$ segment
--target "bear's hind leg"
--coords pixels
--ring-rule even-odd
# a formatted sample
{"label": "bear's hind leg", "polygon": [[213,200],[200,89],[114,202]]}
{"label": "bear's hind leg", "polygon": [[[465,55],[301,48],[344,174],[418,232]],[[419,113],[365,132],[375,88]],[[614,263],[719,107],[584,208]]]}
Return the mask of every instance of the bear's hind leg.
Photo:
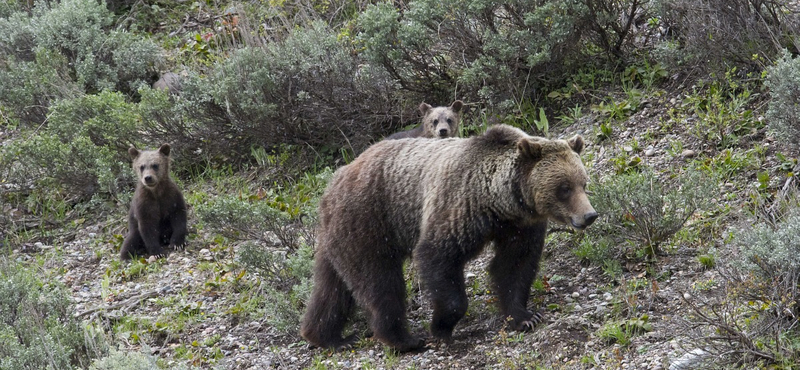
{"label": "bear's hind leg", "polygon": [[455,326],[465,316],[468,306],[468,299],[466,293],[465,280],[463,272],[464,263],[438,263],[431,261],[430,265],[439,266],[435,268],[421,269],[421,277],[431,295],[433,306],[433,315],[430,327],[431,333],[434,337],[445,340],[450,340]]}
{"label": "bear's hind leg", "polygon": [[314,286],[309,303],[301,324],[301,336],[314,345],[325,348],[338,349],[350,345],[355,339],[355,334],[342,339],[342,333],[352,309],[354,301],[350,291],[335,270],[330,262],[322,256],[318,256],[315,262],[314,279]]}
{"label": "bear's hind leg", "polygon": [[406,309],[405,304],[406,296],[404,276],[401,262],[394,260],[389,260],[383,263],[377,263],[373,260],[369,270],[367,275],[353,284],[354,292],[358,301],[364,303],[370,322],[370,326],[373,331],[373,336],[401,353],[418,350],[424,347],[424,340],[412,335],[407,328]]}

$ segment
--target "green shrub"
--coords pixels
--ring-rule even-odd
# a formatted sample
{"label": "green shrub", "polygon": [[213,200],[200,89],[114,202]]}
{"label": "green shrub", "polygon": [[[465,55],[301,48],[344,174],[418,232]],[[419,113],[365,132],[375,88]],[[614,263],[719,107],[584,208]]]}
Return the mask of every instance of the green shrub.
{"label": "green shrub", "polygon": [[364,58],[374,65],[381,66],[406,90],[421,95],[426,100],[448,102],[453,100],[453,94],[468,101],[481,101],[508,111],[525,101],[535,97],[535,88],[542,83],[560,83],[561,75],[596,58],[586,58],[583,53],[598,49],[615,59],[621,58],[623,51],[630,39],[630,25],[619,14],[642,11],[640,2],[596,0],[502,1],[466,0],[417,0],[397,8],[392,2],[372,5],[359,15],[356,41]]}
{"label": "green shrub", "polygon": [[23,125],[36,127],[45,122],[51,102],[61,99],[69,99],[83,95],[82,89],[76,83],[72,82],[69,76],[69,61],[62,55],[54,51],[45,49],[37,49],[34,55],[34,61],[9,60],[5,69],[0,61],[0,105],[8,108]]}
{"label": "green shrub", "polygon": [[196,212],[198,219],[208,227],[230,238],[239,239],[252,239],[270,243],[272,239],[269,233],[273,233],[286,248],[296,248],[295,236],[293,233],[283,233],[284,226],[290,223],[290,219],[286,214],[275,208],[266,200],[261,200],[256,197],[252,199],[242,199],[238,196],[228,195],[219,195],[202,204],[197,205]]}
{"label": "green shrub", "polygon": [[768,110],[766,114],[771,130],[772,129],[795,146],[800,145],[800,59],[792,58],[788,52],[784,52],[783,56],[774,66],[767,68],[765,84],[769,89],[771,98],[768,105]]}
{"label": "green shrub", "polygon": [[91,370],[148,370],[157,369],[156,359],[154,357],[138,352],[131,352],[115,350],[111,350],[108,356],[94,360],[89,368]]}
{"label": "green shrub", "polygon": [[452,101],[455,86],[459,88],[459,96],[468,100],[482,99],[491,103],[511,105],[513,100],[522,100],[523,96],[513,96],[512,92],[524,90],[527,82],[545,78],[545,70],[558,66],[567,56],[579,51],[578,19],[585,9],[571,1],[551,1],[541,4],[526,2],[503,2],[463,0],[440,1],[419,0],[408,3],[408,9],[396,9],[392,3],[381,3],[368,7],[358,18],[359,33],[356,40],[363,49],[362,54],[371,63],[384,67],[405,89],[422,94],[430,101]]}
{"label": "green shrub", "polygon": [[269,324],[284,333],[296,333],[299,328],[299,321],[306,302],[311,293],[312,281],[313,253],[313,247],[307,244],[302,244],[296,251],[288,253],[272,250],[253,244],[246,244],[241,248],[237,257],[246,268],[258,272],[262,278],[262,284],[261,288],[264,298],[263,307]]}
{"label": "green shrub", "polygon": [[779,57],[782,47],[795,44],[793,38],[800,26],[800,18],[797,13],[789,10],[790,4],[784,1],[718,0],[658,0],[652,4],[657,10],[661,26],[670,30],[669,36],[665,43],[677,61],[682,67],[693,67],[700,71],[721,73],[731,67],[738,66],[747,71],[760,70],[763,66],[765,60],[773,60]]}
{"label": "green shrub", "polygon": [[654,258],[660,251],[659,246],[682,228],[695,212],[708,206],[715,187],[712,181],[703,178],[700,172],[694,171],[666,183],[650,170],[639,171],[616,175],[596,185],[591,200],[592,204],[603,216],[600,222],[589,231],[593,236],[597,233],[603,237],[610,238],[616,243],[626,245],[636,253]]}
{"label": "green shrub", "polygon": [[93,339],[90,335],[85,338],[85,332],[80,323],[74,316],[69,293],[66,288],[55,282],[44,282],[39,279],[36,272],[6,260],[0,260],[0,369],[70,369],[85,368],[93,354],[86,344],[86,339]]}
{"label": "green shrub", "polygon": [[151,81],[163,59],[161,49],[151,41],[124,30],[113,30],[113,16],[103,2],[88,0],[66,0],[61,2],[37,2],[31,14],[24,12],[16,13],[7,18],[0,19],[0,77],[0,104],[9,107],[26,124],[40,124],[45,122],[46,109],[52,100],[75,97],[77,89],[94,94],[104,90],[116,90],[132,95],[143,83]]}
{"label": "green shrub", "polygon": [[53,107],[49,123],[38,131],[12,141],[0,149],[1,176],[11,183],[30,188],[39,185],[63,188],[72,194],[88,197],[96,193],[116,194],[121,188],[123,183],[131,181],[132,175],[126,150],[134,141],[139,118],[135,105],[126,102],[124,96],[119,93],[103,92],[98,95],[88,95],[77,99],[61,101]]}
{"label": "green shrub", "polygon": [[[233,52],[230,57],[216,64],[206,78],[191,73],[184,79],[181,97],[173,103],[153,95],[145,96],[143,109],[148,130],[163,136],[163,140],[175,143],[177,147],[197,149],[211,158],[241,159],[248,156],[253,146],[272,150],[284,144],[310,146],[330,153],[346,147],[359,151],[366,147],[374,137],[384,133],[394,124],[393,112],[397,109],[392,97],[393,86],[385,75],[359,61],[333,31],[319,21],[306,27],[295,29],[284,41],[269,44],[263,48],[245,48]],[[166,109],[170,114],[161,113]]]}
{"label": "green shrub", "polygon": [[141,38],[130,32],[112,30],[113,22],[113,15],[106,7],[104,3],[90,0],[65,0],[50,7],[37,6],[34,13],[36,15],[32,22],[38,45],[36,46],[58,51],[67,57],[73,65],[77,82],[85,88],[87,92],[96,92],[116,88],[122,91],[131,91],[129,84],[136,84],[136,80],[144,80],[156,71],[156,66],[162,59],[160,48],[150,41]]}
{"label": "green shrub", "polygon": [[800,294],[797,289],[800,278],[800,248],[797,243],[800,233],[800,209],[795,207],[790,210],[777,223],[760,221],[748,226],[744,226],[731,233],[729,260],[716,262],[725,286],[723,299],[704,305],[698,301],[688,305],[693,311],[687,326],[691,327],[691,348],[703,348],[713,357],[714,366],[704,366],[700,368],[720,369],[725,368],[766,368],[787,369],[795,367],[800,360]]}

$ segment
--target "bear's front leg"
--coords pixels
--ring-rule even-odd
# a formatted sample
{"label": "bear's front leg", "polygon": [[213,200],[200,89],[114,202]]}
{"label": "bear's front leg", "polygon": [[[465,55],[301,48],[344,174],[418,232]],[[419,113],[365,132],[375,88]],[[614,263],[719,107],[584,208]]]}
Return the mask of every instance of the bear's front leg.
{"label": "bear's front leg", "polygon": [[494,240],[494,244],[496,252],[489,268],[503,317],[510,318],[510,326],[515,330],[531,330],[534,326],[542,321],[541,313],[534,314],[526,308],[530,293],[530,288],[537,273],[547,229],[547,222],[542,222],[531,226],[519,227],[509,223],[500,228]]}
{"label": "bear's front leg", "polygon": [[144,218],[138,218],[138,229],[146,250],[149,255],[157,256],[159,258],[165,256],[165,252],[161,244],[161,237],[160,239],[161,232],[159,223],[156,221],[147,221],[150,219]]}
{"label": "bear's front leg", "polygon": [[188,233],[187,228],[187,214],[186,207],[182,199],[175,212],[173,212],[169,219],[172,231],[169,244],[172,249],[177,250],[182,250],[185,246],[186,242],[185,240]]}

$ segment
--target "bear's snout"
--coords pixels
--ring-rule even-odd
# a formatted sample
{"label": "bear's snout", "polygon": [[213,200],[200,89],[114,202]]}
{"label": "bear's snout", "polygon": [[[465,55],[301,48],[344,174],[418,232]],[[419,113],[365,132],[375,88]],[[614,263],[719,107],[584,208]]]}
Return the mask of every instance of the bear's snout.
{"label": "bear's snout", "polygon": [[573,216],[570,220],[571,226],[579,230],[582,230],[590,226],[599,216],[599,215],[594,209],[583,214],[583,216]]}
{"label": "bear's snout", "polygon": [[586,227],[590,226],[599,216],[599,214],[598,213],[593,211],[588,213],[584,215],[584,223]]}
{"label": "bear's snout", "polygon": [[143,181],[145,185],[152,186],[154,183],[155,185],[155,178],[151,175],[147,175],[143,177]]}
{"label": "bear's snout", "polygon": [[440,129],[438,132],[439,136],[442,137],[447,137],[448,135],[448,129]]}

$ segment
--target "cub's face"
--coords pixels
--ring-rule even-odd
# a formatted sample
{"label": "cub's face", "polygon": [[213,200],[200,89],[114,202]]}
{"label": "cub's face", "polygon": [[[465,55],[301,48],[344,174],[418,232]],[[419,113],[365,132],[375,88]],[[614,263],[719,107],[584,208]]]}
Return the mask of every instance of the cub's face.
{"label": "cub's face", "polygon": [[425,137],[440,138],[457,137],[459,132],[460,115],[463,104],[459,99],[447,107],[432,107],[426,103],[422,103],[419,108],[420,112],[423,114],[423,125],[425,129]]}
{"label": "cub's face", "polygon": [[518,148],[522,157],[532,161],[533,166],[523,181],[523,195],[527,204],[534,207],[539,215],[547,216],[550,220],[567,225],[580,230],[584,229],[593,223],[597,218],[598,214],[589,201],[586,191],[588,176],[579,156],[584,146],[583,140],[579,135],[568,140],[522,139],[518,144]]}
{"label": "cub's face", "polygon": [[148,188],[153,188],[157,186],[159,181],[167,177],[169,172],[169,158],[170,146],[164,143],[158,150],[152,151],[140,151],[132,147],[128,150],[133,162],[133,169],[142,185]]}

